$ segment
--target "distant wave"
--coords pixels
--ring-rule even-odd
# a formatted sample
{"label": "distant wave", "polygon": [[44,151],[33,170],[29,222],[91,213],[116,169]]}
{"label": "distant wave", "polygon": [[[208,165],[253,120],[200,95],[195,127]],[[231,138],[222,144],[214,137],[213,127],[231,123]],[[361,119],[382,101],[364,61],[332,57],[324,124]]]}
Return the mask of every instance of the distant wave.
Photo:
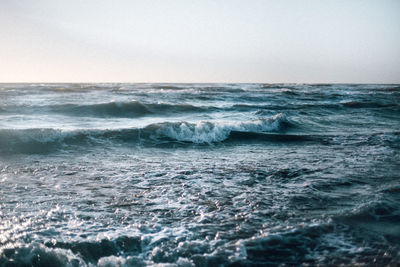
{"label": "distant wave", "polygon": [[352,101],[345,101],[340,103],[342,106],[350,108],[378,108],[391,107],[395,107],[399,105],[392,103],[384,103],[376,102],[368,101],[370,102]]}
{"label": "distant wave", "polygon": [[187,104],[177,104],[155,103],[142,103],[138,101],[132,101],[128,102],[114,102],[94,104],[79,105],[75,104],[50,105],[44,106],[33,106],[11,107],[7,109],[0,109],[0,112],[4,112],[7,110],[13,112],[22,112],[29,113],[33,111],[38,112],[47,113],[52,112],[72,116],[106,117],[112,117],[129,118],[140,117],[148,115],[165,115],[175,113],[205,112],[214,109],[211,107],[199,107]]}
{"label": "distant wave", "polygon": [[303,104],[295,104],[283,106],[275,105],[265,105],[243,104],[236,104],[230,109],[235,110],[244,111],[257,109],[264,110],[293,110],[298,111],[314,109],[316,110],[321,109],[321,110],[326,109],[338,110],[342,109],[344,110],[348,108],[356,109],[375,108],[398,108],[399,106],[398,104],[392,103],[368,102],[348,101],[344,101],[339,103],[318,103],[313,104],[309,103]]}
{"label": "distant wave", "polygon": [[138,117],[151,114],[162,115],[169,113],[198,112],[206,111],[206,108],[198,107],[192,105],[186,104],[156,104],[158,103],[152,104],[142,103],[138,101],[133,101],[129,102],[114,102],[97,104],[89,105],[76,105],[70,104],[58,106],[54,106],[50,107],[52,111],[65,114],[82,116],[83,115],[91,116],[110,117]]}
{"label": "distant wave", "polygon": [[[125,102],[114,102],[91,104],[66,104],[54,105],[32,106],[27,105],[15,106],[10,105],[0,107],[0,113],[23,114],[46,114],[53,113],[78,117],[92,117],[107,118],[111,117],[118,118],[137,118],[147,116],[163,116],[178,115],[194,113],[206,113],[223,111],[236,112],[243,112],[265,110],[273,112],[282,112],[286,110],[292,110],[298,112],[308,110],[327,110],[344,111],[347,109],[365,109],[367,108],[396,109],[400,107],[399,103],[393,102],[389,102],[371,101],[367,102],[355,101],[344,101],[333,103],[303,103],[286,105],[270,104],[244,103],[229,105],[223,107],[211,106],[197,106],[189,104],[157,103],[143,103],[139,101],[129,101]],[[256,99],[252,102],[259,102]]]}

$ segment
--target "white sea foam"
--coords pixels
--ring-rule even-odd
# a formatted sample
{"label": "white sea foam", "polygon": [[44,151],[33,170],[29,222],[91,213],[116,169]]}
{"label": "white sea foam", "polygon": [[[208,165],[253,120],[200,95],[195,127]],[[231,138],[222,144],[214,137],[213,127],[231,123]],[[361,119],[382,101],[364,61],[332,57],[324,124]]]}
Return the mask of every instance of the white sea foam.
{"label": "white sea foam", "polygon": [[157,127],[156,133],[161,136],[165,136],[178,141],[181,141],[197,143],[209,143],[220,142],[227,139],[232,131],[251,132],[258,132],[256,133],[278,131],[282,126],[282,122],[286,121],[286,117],[282,112],[274,116],[260,119],[246,121],[232,122],[220,122],[202,121],[195,123],[184,122],[172,123],[166,123],[158,124]]}
{"label": "white sea foam", "polygon": [[0,249],[0,266],[7,266],[9,262],[17,262],[16,266],[32,266],[37,264],[43,266],[84,266],[86,265],[82,259],[78,256],[74,254],[71,250],[67,250],[58,248],[49,248],[39,243],[32,243],[32,244],[20,247],[9,249],[8,254],[4,254]]}

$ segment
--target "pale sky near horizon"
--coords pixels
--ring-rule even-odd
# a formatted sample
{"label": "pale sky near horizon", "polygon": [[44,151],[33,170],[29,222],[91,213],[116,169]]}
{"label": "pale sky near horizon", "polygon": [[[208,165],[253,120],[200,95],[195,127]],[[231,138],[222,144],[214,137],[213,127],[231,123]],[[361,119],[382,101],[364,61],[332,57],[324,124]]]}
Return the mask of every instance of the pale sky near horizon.
{"label": "pale sky near horizon", "polygon": [[103,0],[0,0],[0,82],[243,82],[368,83],[400,83],[400,0],[349,0],[345,1],[297,0],[251,0],[243,1],[205,0],[201,1],[167,0],[126,1],[122,0],[107,1]]}

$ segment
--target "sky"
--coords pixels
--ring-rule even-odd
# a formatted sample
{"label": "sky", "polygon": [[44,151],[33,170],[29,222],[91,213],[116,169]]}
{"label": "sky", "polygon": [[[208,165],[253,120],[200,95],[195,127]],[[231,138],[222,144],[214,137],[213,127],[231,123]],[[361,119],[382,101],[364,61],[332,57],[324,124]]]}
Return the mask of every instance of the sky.
{"label": "sky", "polygon": [[130,0],[0,0],[0,82],[196,82],[329,83],[400,83],[400,0],[264,0]]}

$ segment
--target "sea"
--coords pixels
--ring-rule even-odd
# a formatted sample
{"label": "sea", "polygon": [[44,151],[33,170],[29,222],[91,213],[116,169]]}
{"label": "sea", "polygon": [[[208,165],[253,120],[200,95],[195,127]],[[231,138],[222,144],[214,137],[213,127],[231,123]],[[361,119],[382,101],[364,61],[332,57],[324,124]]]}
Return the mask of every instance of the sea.
{"label": "sea", "polygon": [[40,84],[0,84],[0,266],[278,266],[353,265],[400,266],[400,84],[176,84],[172,83]]}

